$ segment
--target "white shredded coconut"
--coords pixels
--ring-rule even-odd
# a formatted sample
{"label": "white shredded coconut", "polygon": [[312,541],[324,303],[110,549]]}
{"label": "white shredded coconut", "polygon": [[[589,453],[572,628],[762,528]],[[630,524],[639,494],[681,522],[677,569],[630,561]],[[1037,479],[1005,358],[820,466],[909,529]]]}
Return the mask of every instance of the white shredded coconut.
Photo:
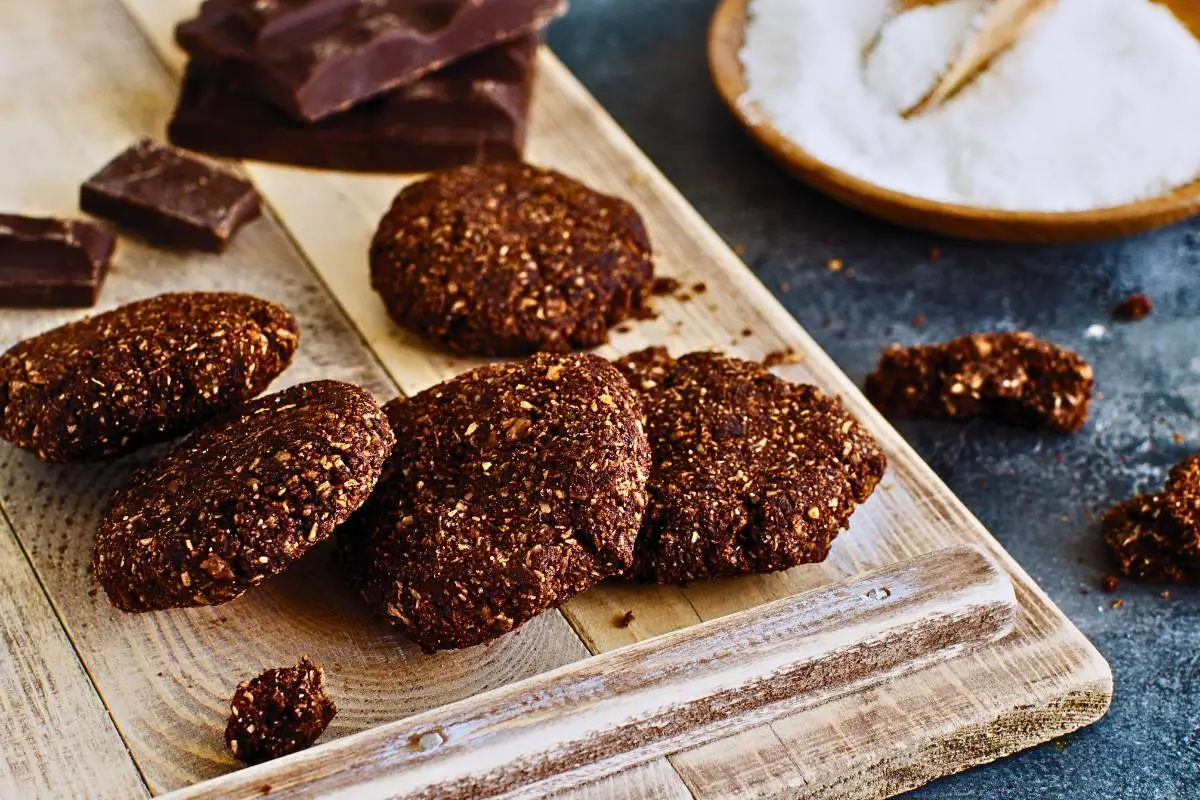
{"label": "white shredded coconut", "polygon": [[[1060,0],[1033,25],[1023,38],[946,105],[906,121],[898,113],[924,96],[960,47],[981,8],[983,0],[950,0],[897,15],[890,0],[752,0],[742,59],[750,102],[781,132],[822,161],[880,186],[931,199],[997,209],[1051,211],[1083,210],[1117,205],[1158,195],[1200,177],[1200,43],[1165,7],[1147,0]],[[867,47],[878,40],[868,59]]]}

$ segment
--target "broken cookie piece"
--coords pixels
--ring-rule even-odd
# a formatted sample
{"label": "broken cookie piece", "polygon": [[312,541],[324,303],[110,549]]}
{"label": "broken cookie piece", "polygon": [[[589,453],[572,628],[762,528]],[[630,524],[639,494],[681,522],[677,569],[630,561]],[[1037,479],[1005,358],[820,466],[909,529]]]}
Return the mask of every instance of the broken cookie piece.
{"label": "broken cookie piece", "polygon": [[1094,376],[1092,368],[1078,355],[1024,332],[975,334],[955,339],[943,345],[894,346],[885,351],[876,372],[867,379],[866,392],[874,404],[888,416],[939,419],[965,419],[978,416],[989,417],[1025,427],[1042,427],[1064,433],[1077,432],[1086,421]]}
{"label": "broken cookie piece", "polygon": [[649,487],[650,497],[630,576],[640,580],[669,583],[773,571],[824,560],[836,535],[846,526],[857,505],[868,500],[886,467],[886,458],[864,427],[837,401],[811,386],[791,383],[772,374],[762,365],[707,352],[691,353],[674,360],[664,348],[649,348],[616,362],[641,397],[653,459]]}
{"label": "broken cookie piece", "polygon": [[253,765],[284,756],[310,747],[325,730],[337,713],[337,707],[324,693],[324,677],[322,669],[305,655],[296,667],[268,669],[253,679],[239,684],[231,700],[231,711],[225,733],[225,739],[233,755],[245,763]]}
{"label": "broken cookie piece", "polygon": [[1102,524],[1105,540],[1122,573],[1136,579],[1200,584],[1200,457],[1189,457],[1171,470],[1163,493],[1137,495],[1107,511]]}

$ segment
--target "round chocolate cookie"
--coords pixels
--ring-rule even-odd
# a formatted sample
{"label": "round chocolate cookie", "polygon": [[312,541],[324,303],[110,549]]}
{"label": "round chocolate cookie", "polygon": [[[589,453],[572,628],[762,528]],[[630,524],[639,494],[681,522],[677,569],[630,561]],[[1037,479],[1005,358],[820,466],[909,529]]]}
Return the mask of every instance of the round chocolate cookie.
{"label": "round chocolate cookie", "polygon": [[96,537],[91,566],[113,604],[121,610],[135,612],[225,603],[280,572],[327,536],[368,498],[395,441],[383,413],[365,389],[339,382],[321,381],[296,386],[253,402],[235,415],[208,423],[156,464],[135,474],[113,499]]}
{"label": "round chocolate cookie", "polygon": [[32,451],[44,461],[61,462],[95,459],[127,453],[145,445],[166,441],[258,395],[289,365],[298,343],[297,321],[284,307],[251,296],[229,293],[182,293],[157,296],[63,326],[17,344],[0,358],[0,435],[18,447]]}
{"label": "round chocolate cookie", "polygon": [[477,355],[510,356],[590,348],[607,342],[609,327],[639,314],[650,296],[653,273],[650,241],[640,216],[628,202],[598,193],[562,174],[518,162],[446,170],[402,190],[382,220],[371,249],[372,283],[395,320],[404,327],[458,352]]}
{"label": "round chocolate cookie", "polygon": [[485,366],[386,408],[397,437],[406,446],[397,448],[374,497],[337,536],[350,577],[371,607],[427,650],[463,648],[499,637],[606,578],[628,570],[646,500],[645,487],[650,456],[635,395],[616,369],[599,357],[539,355],[523,362]]}
{"label": "round chocolate cookie", "polygon": [[691,353],[675,360],[662,348],[650,348],[619,361],[618,366],[641,396],[653,458],[649,489],[650,499],[630,576],[642,580],[670,583],[772,571],[824,560],[837,533],[846,526],[857,504],[867,500],[886,469],[886,459],[868,432],[834,399],[807,385],[794,384],[777,377],[761,365],[706,352]]}

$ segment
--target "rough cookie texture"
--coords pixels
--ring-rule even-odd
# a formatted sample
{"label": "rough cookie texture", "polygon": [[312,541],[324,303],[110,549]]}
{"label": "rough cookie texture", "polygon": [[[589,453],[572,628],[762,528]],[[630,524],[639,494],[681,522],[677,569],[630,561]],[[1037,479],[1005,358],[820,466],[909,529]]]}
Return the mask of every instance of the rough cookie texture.
{"label": "rough cookie texture", "polygon": [[628,202],[601,194],[564,175],[524,164],[503,163],[444,171],[404,189],[382,220],[371,249],[372,283],[395,320],[404,327],[457,352],[480,355],[511,356],[589,348],[607,342],[609,327],[639,315],[650,295],[653,276],[650,241],[639,214]]}
{"label": "rough cookie texture", "polygon": [[256,401],[234,416],[210,422],[155,465],[135,473],[128,485],[115,494],[97,535],[92,559],[93,570],[115,607],[134,612],[225,603],[282,571],[330,533],[368,498],[395,441],[383,413],[365,390],[347,383],[321,381],[296,386]]}
{"label": "rough cookie texture", "polygon": [[760,365],[708,352],[691,353],[675,360],[663,348],[651,348],[624,358],[616,363],[642,398],[653,459],[649,488],[650,498],[630,577],[664,583],[773,571],[824,560],[837,533],[846,526],[855,507],[869,497],[886,469],[886,459],[868,432],[835,400],[811,386],[789,383]]}
{"label": "rough cookie texture", "polygon": [[868,378],[865,392],[882,412],[891,416],[940,419],[964,419],[982,415],[1026,427],[1042,427],[1066,434],[1078,431],[1086,422],[1094,377],[1092,368],[1078,355],[1024,332],[975,334],[955,339],[945,344],[908,347],[893,346],[884,353],[877,371]]}
{"label": "rough cookie texture", "polygon": [[231,711],[225,733],[225,740],[234,756],[248,764],[258,764],[308,748],[319,738],[337,713],[336,705],[324,693],[324,675],[321,669],[305,655],[296,667],[268,669],[253,679],[239,684],[231,700]]}
{"label": "rough cookie texture", "polygon": [[427,650],[461,648],[485,642],[513,630],[531,618],[629,567],[644,508],[650,455],[636,397],[618,372],[599,357],[538,354],[527,361],[481,367],[386,408],[401,447],[397,447],[376,495],[337,537],[352,581],[371,607]]}
{"label": "rough cookie texture", "polygon": [[1142,580],[1200,584],[1200,457],[1189,457],[1171,470],[1164,492],[1136,496],[1115,506],[1105,514],[1102,526],[1105,539],[1118,566],[1125,575]]}
{"label": "rough cookie texture", "polygon": [[297,320],[282,306],[249,296],[229,293],[180,293],[157,296],[63,326],[17,344],[0,357],[0,435],[18,447],[32,451],[44,461],[63,462],[94,459],[127,453],[145,445],[166,441],[260,394],[290,363],[298,343]]}

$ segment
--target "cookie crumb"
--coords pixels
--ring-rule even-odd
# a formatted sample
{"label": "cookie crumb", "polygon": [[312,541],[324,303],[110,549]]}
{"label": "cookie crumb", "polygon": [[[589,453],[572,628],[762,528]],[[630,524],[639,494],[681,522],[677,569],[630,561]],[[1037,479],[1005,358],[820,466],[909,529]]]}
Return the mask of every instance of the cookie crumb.
{"label": "cookie crumb", "polygon": [[700,295],[705,294],[708,290],[706,283],[702,281],[693,284],[691,288],[692,293],[696,295]]}
{"label": "cookie crumb", "polygon": [[764,356],[762,363],[767,368],[795,363],[799,363],[800,360],[793,346],[769,352]]}
{"label": "cookie crumb", "polygon": [[270,795],[272,791],[272,786],[269,784],[265,784],[260,787],[260,795],[265,796]]}
{"label": "cookie crumb", "polygon": [[1119,609],[1124,608],[1125,602],[1122,598],[1118,598],[1111,601],[1110,606],[1113,609]]}
{"label": "cookie crumb", "polygon": [[1174,443],[1178,445],[1184,443],[1185,439],[1184,434],[1177,432],[1172,435],[1172,439]]}
{"label": "cookie crumb", "polygon": [[1160,592],[1159,596],[1161,600],[1165,601],[1169,601],[1171,597],[1171,593],[1169,590],[1165,590]]}
{"label": "cookie crumb", "polygon": [[789,282],[784,281],[779,284],[779,289],[780,293],[784,294],[788,294],[791,290],[791,286]]}
{"label": "cookie crumb", "polygon": [[671,277],[663,276],[654,279],[651,292],[655,296],[665,296],[672,295],[682,288],[681,282]]}
{"label": "cookie crumb", "polygon": [[826,265],[829,272],[833,273],[837,273],[842,271],[844,264],[841,259],[833,258],[828,261]]}
{"label": "cookie crumb", "polygon": [[749,328],[743,328],[740,335],[744,338],[749,338],[753,336],[753,330]]}
{"label": "cookie crumb", "polygon": [[743,256],[746,252],[746,246],[743,244],[735,244],[732,249],[735,254],[739,256]]}
{"label": "cookie crumb", "polygon": [[942,255],[942,251],[940,247],[935,245],[930,248],[929,255],[929,260],[934,263],[940,259]]}
{"label": "cookie crumb", "polygon": [[231,711],[225,734],[226,743],[234,756],[248,764],[257,764],[287,755],[310,747],[325,730],[337,712],[336,705],[325,695],[323,671],[305,655],[295,667],[269,669],[249,681],[239,684],[231,700]]}
{"label": "cookie crumb", "polygon": [[1118,578],[1114,575],[1109,574],[1103,577],[1101,584],[1102,590],[1108,593],[1114,593],[1119,589],[1120,583]]}
{"label": "cookie crumb", "polygon": [[631,610],[617,616],[614,623],[617,628],[628,628],[636,618],[634,612]]}
{"label": "cookie crumb", "polygon": [[1113,312],[1113,320],[1129,322],[1140,320],[1150,315],[1153,309],[1152,301],[1147,295],[1138,293],[1130,295],[1121,301],[1115,308]]}
{"label": "cookie crumb", "polygon": [[924,328],[927,323],[927,317],[923,314],[919,313],[913,316],[912,323],[913,327],[919,329]]}

